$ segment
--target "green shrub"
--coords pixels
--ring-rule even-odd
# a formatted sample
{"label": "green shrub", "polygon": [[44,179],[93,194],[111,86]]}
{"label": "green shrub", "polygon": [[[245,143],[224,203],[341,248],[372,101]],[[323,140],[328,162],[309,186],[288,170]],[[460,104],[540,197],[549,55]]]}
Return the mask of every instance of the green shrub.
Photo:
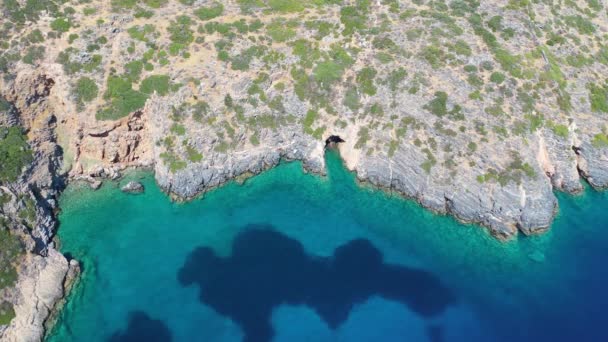
{"label": "green shrub", "polygon": [[169,26],[167,30],[169,31],[171,41],[175,43],[180,44],[187,46],[194,41],[193,31],[190,28],[193,23],[191,18],[185,15],[177,17],[177,21],[171,21]]}
{"label": "green shrub", "polygon": [[308,111],[303,121],[303,129],[305,133],[313,135],[314,131],[312,127],[315,121],[318,117],[319,115],[317,111],[309,110]]}
{"label": "green shrub", "polygon": [[345,28],[343,32],[344,35],[350,35],[357,31],[364,30],[367,26],[367,21],[369,13],[369,0],[361,0],[357,2],[357,6],[345,6],[341,8],[340,15],[340,19]]}
{"label": "green shrub", "polygon": [[77,81],[74,87],[74,93],[78,102],[80,103],[89,102],[93,101],[98,95],[99,90],[97,84],[91,79],[87,77],[80,77]]}
{"label": "green shrub", "polygon": [[198,162],[202,161],[203,157],[203,155],[197,151],[192,147],[189,145],[187,145],[186,148],[186,152],[188,159],[192,162]]}
{"label": "green shrub", "polygon": [[367,143],[370,138],[369,133],[369,128],[365,127],[361,127],[358,132],[357,135],[357,140],[355,144],[355,148],[363,148]]}
{"label": "green shrub", "polygon": [[26,50],[26,54],[23,56],[22,61],[27,64],[33,65],[39,60],[43,58],[45,53],[45,47],[43,46],[37,45],[35,46],[31,46]]}
{"label": "green shrub", "polygon": [[174,123],[169,130],[179,136],[182,136],[186,134],[186,129],[184,126],[177,123]]}
{"label": "green shrub", "polygon": [[165,75],[152,75],[143,80],[140,86],[140,91],[145,94],[151,94],[156,91],[158,95],[163,96],[168,94],[170,89],[170,81],[169,76]]}
{"label": "green shrub", "polygon": [[290,40],[294,38],[296,34],[295,30],[287,26],[285,22],[280,20],[275,20],[267,26],[267,31],[270,36],[274,41],[279,42],[284,42]]}
{"label": "green shrub", "polygon": [[463,56],[468,57],[472,55],[472,51],[468,44],[463,40],[460,39],[456,41],[456,42],[452,47],[453,51],[457,54]]}
{"label": "green shrub", "polygon": [[239,54],[235,56],[231,60],[231,68],[234,70],[244,71],[249,69],[251,61],[256,57],[261,56],[265,51],[265,46],[253,46],[243,51]]}
{"label": "green shrub", "polygon": [[50,25],[53,30],[61,33],[66,32],[71,28],[71,24],[70,23],[67,19],[63,18],[58,18],[54,20],[53,20]]}
{"label": "green shrub", "polygon": [[147,24],[143,26],[133,26],[127,29],[127,31],[129,34],[131,38],[144,42],[148,42],[150,40],[147,38],[149,35],[153,35],[156,31],[154,26],[150,24]]}
{"label": "green shrub", "polygon": [[433,69],[437,69],[443,66],[445,63],[446,58],[445,53],[441,48],[437,46],[432,45],[426,47],[421,51],[421,55],[423,59],[424,59],[430,64]]}
{"label": "green shrub", "polygon": [[361,92],[368,95],[372,96],[376,94],[377,90],[374,84],[374,80],[378,72],[373,68],[369,67],[365,67],[357,73],[356,79],[359,85]]}
{"label": "green shrub", "polygon": [[217,17],[221,15],[222,15],[223,11],[224,11],[224,7],[221,3],[217,2],[215,2],[209,6],[199,8],[199,9],[195,10],[194,14],[201,20],[209,20]]}
{"label": "green shrub", "polygon": [[[15,316],[15,312],[13,307],[11,303],[5,302],[0,302],[0,326],[7,325],[9,325],[12,320]],[[0,284],[0,288],[2,288],[2,284]]]}
{"label": "green shrub", "polygon": [[313,76],[316,82],[320,84],[321,86],[326,88],[342,78],[343,70],[341,66],[336,63],[332,61],[328,61],[317,64],[313,71]]}
{"label": "green shrub", "polygon": [[19,127],[15,126],[8,128],[0,127],[0,160],[2,161],[0,164],[0,183],[16,181],[21,174],[23,168],[33,160],[32,153],[30,149],[25,136]]}
{"label": "green shrub", "polygon": [[45,41],[45,39],[42,33],[39,29],[35,29],[29,34],[26,37],[29,42],[33,44],[40,43]]}
{"label": "green shrub", "polygon": [[123,78],[115,76],[109,76],[107,83],[107,88],[103,98],[110,101],[108,106],[97,113],[95,117],[99,120],[115,120],[126,116],[144,106],[148,96],[138,91],[133,90],[131,81],[127,78]]}
{"label": "green shrub", "polygon": [[360,97],[358,91],[356,87],[350,87],[345,93],[343,101],[343,104],[348,108],[354,112],[356,112],[360,107],[361,106],[360,101]]}
{"label": "green shrub", "polygon": [[163,6],[167,3],[168,3],[168,0],[143,0],[144,3],[148,6],[152,8],[159,8]]}
{"label": "green shrub", "polygon": [[558,136],[565,138],[567,138],[569,133],[569,130],[567,126],[563,125],[553,125],[551,128],[554,133]]}
{"label": "green shrub", "polygon": [[388,75],[387,82],[389,86],[389,89],[394,92],[398,90],[398,87],[400,83],[404,80],[407,75],[407,74],[406,70],[402,67],[399,68],[394,70]]}
{"label": "green shrub", "polygon": [[68,38],[68,43],[71,44],[77,39],[79,38],[79,35],[77,34],[70,34]]}
{"label": "green shrub", "polygon": [[180,158],[171,151],[167,152],[164,152],[160,154],[160,158],[162,159],[164,164],[169,166],[170,173],[174,173],[187,167],[187,163],[184,161],[180,160]]}
{"label": "green shrub", "polygon": [[268,0],[268,4],[270,8],[276,11],[281,12],[301,12],[304,8],[302,0]]}
{"label": "green shrub", "polygon": [[141,75],[143,67],[143,63],[138,60],[127,63],[124,67],[125,69],[125,76],[132,82],[137,82],[139,79]]}
{"label": "green shrub", "polygon": [[435,98],[425,105],[423,108],[438,116],[443,116],[447,114],[447,101],[448,95],[444,92],[440,91],[435,93]]}
{"label": "green shrub", "polygon": [[587,87],[589,90],[589,99],[591,106],[591,110],[595,112],[601,112],[608,113],[608,85],[603,86],[599,86],[594,84],[588,84]]}
{"label": "green shrub", "polygon": [[505,75],[499,72],[493,72],[490,77],[490,81],[499,84],[505,81]]}
{"label": "green shrub", "polygon": [[592,142],[592,145],[597,148],[606,147],[608,147],[608,135],[601,133],[594,135]]}
{"label": "green shrub", "polygon": [[596,30],[595,25],[590,21],[583,17],[579,15],[564,16],[564,20],[568,26],[573,27],[582,35],[586,35],[594,33]]}

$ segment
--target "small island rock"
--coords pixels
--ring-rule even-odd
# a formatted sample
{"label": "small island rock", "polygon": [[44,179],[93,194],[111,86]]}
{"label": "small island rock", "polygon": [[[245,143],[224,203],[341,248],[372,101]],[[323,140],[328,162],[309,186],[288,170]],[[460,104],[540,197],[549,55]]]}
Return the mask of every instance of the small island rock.
{"label": "small island rock", "polygon": [[135,193],[133,194],[145,192],[144,191],[144,186],[140,183],[135,181],[131,181],[121,188],[122,191],[128,193]]}

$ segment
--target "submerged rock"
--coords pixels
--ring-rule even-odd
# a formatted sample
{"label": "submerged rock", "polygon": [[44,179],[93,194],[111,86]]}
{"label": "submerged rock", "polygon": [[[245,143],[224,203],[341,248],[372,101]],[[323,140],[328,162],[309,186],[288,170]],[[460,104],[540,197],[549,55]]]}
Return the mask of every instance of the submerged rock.
{"label": "submerged rock", "polygon": [[89,183],[90,188],[94,190],[97,190],[102,186],[103,182],[99,180],[94,180],[93,182]]}
{"label": "submerged rock", "polygon": [[121,188],[122,191],[126,193],[131,193],[136,194],[145,192],[144,191],[144,186],[139,182],[133,181],[131,181]]}
{"label": "submerged rock", "polygon": [[537,250],[533,252],[532,253],[528,254],[529,259],[536,262],[541,263],[545,261],[545,254]]}

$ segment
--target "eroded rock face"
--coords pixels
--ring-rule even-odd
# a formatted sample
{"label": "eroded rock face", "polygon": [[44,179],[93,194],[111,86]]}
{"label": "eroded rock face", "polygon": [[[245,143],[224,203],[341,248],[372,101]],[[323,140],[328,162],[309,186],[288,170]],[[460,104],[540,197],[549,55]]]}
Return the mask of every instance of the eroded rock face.
{"label": "eroded rock face", "polygon": [[57,125],[56,107],[49,98],[55,85],[53,77],[41,70],[29,73],[22,73],[8,86],[0,82],[0,92],[14,107],[14,118],[8,124],[21,126],[27,130],[29,143],[33,154],[33,161],[27,167],[17,181],[3,186],[2,192],[10,195],[9,200],[0,210],[10,229],[21,238],[25,247],[25,255],[22,263],[18,268],[18,282],[15,288],[6,290],[6,295],[14,307],[16,316],[9,326],[0,331],[0,341],[40,341],[45,333],[44,325],[58,302],[65,294],[64,287],[69,274],[73,274],[78,267],[77,262],[68,262],[65,257],[55,250],[52,241],[56,228],[55,212],[57,208],[57,199],[66,182],[61,171],[63,152],[57,141],[56,129]]}

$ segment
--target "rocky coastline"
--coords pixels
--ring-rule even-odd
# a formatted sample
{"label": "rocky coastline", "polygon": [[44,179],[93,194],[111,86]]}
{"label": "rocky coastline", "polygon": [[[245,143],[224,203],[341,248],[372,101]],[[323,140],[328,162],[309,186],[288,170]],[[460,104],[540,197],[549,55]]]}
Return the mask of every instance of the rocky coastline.
{"label": "rocky coastline", "polygon": [[[23,263],[16,289],[10,296],[15,306],[16,317],[9,326],[0,331],[3,341],[40,341],[45,334],[48,320],[69,289],[69,285],[78,275],[78,263],[74,260],[68,260],[55,250],[53,239],[57,224],[55,217],[58,196],[67,183],[73,181],[87,181],[94,189],[105,179],[115,180],[121,177],[121,171],[131,168],[152,166],[158,185],[175,200],[189,200],[240,176],[258,174],[277,165],[283,160],[301,160],[306,171],[324,175],[324,142],[293,131],[274,133],[262,137],[268,143],[253,151],[230,154],[212,154],[204,162],[190,165],[183,170],[172,172],[162,163],[132,154],[142,152],[136,149],[108,164],[101,163],[88,173],[80,173],[78,163],[66,172],[61,173],[64,158],[56,141],[55,122],[52,105],[55,101],[48,98],[52,88],[45,88],[49,83],[47,75],[33,74],[13,83],[13,91],[5,95],[15,106],[18,121],[31,131],[31,144],[37,157],[18,183],[12,186],[15,193],[29,193],[36,201],[36,227],[26,239],[30,251]],[[347,167],[355,173],[359,181],[416,200],[424,207],[437,213],[451,215],[464,222],[479,224],[488,228],[491,234],[500,239],[509,240],[519,231],[528,235],[541,233],[549,228],[557,209],[557,202],[553,193],[554,189],[575,193],[583,191],[579,179],[585,179],[598,190],[608,185],[608,176],[602,163],[603,155],[587,144],[570,150],[576,157],[575,174],[549,173],[535,182],[496,188],[489,197],[483,185],[455,179],[450,183],[441,185],[429,183],[428,176],[415,168],[417,156],[400,151],[391,159],[357,155],[347,132],[335,131],[347,140],[337,145]],[[130,116],[126,122],[137,121],[141,130],[146,130],[146,124],[167,109],[154,106],[153,100],[143,112]],[[42,123],[42,127],[33,133],[34,123]],[[538,153],[553,153],[553,150],[543,150],[539,147]],[[150,151],[143,150],[152,155],[158,153],[153,146]]]}
{"label": "rocky coastline", "polygon": [[[560,27],[578,43],[545,44],[554,33],[541,31],[572,17],[575,10],[544,3],[532,3],[525,11],[504,2],[477,4],[478,8],[434,8],[432,3],[393,9],[383,2],[370,3],[367,8],[352,8],[368,26],[347,31],[339,6],[301,9],[301,13],[279,12],[265,18],[261,8],[246,13],[232,0],[223,5],[214,27],[207,19],[183,18],[193,10],[179,1],[148,9],[149,18],[136,17],[132,9],[116,9],[107,0],[92,11],[83,3],[62,14],[43,13],[28,25],[15,26],[15,33],[35,42],[26,48],[45,46],[45,54],[16,58],[0,76],[0,97],[11,106],[0,119],[0,126],[24,128],[34,158],[16,181],[0,186],[7,203],[0,204],[0,216],[23,243],[25,252],[19,263],[16,286],[0,291],[0,299],[12,303],[16,317],[0,330],[1,341],[41,341],[53,316],[78,273],[78,263],[59,254],[53,241],[57,228],[58,198],[68,182],[84,181],[97,190],[105,179],[118,180],[126,169],[151,168],[159,187],[175,200],[190,200],[233,179],[258,174],[286,160],[301,160],[307,172],[325,174],[324,149],[332,135],[347,168],[356,174],[358,181],[413,199],[429,210],[483,226],[499,240],[513,239],[517,234],[534,235],[549,229],[559,207],[554,192],[582,193],[585,180],[595,189],[608,188],[608,90],[598,82],[608,71],[608,50],[596,44],[608,28],[605,10],[589,17],[585,35],[576,27]],[[319,18],[336,32],[323,36],[315,26]],[[293,23],[289,36],[280,36],[275,29]],[[78,80],[96,90],[93,94],[82,94]],[[2,57],[27,46],[2,47]],[[175,32],[187,33],[185,41],[178,41]],[[127,100],[139,100],[136,107],[120,96],[127,92]],[[573,50],[588,50],[585,56],[571,54]],[[434,39],[424,34],[433,26]],[[184,48],[171,56],[166,50]]]}

